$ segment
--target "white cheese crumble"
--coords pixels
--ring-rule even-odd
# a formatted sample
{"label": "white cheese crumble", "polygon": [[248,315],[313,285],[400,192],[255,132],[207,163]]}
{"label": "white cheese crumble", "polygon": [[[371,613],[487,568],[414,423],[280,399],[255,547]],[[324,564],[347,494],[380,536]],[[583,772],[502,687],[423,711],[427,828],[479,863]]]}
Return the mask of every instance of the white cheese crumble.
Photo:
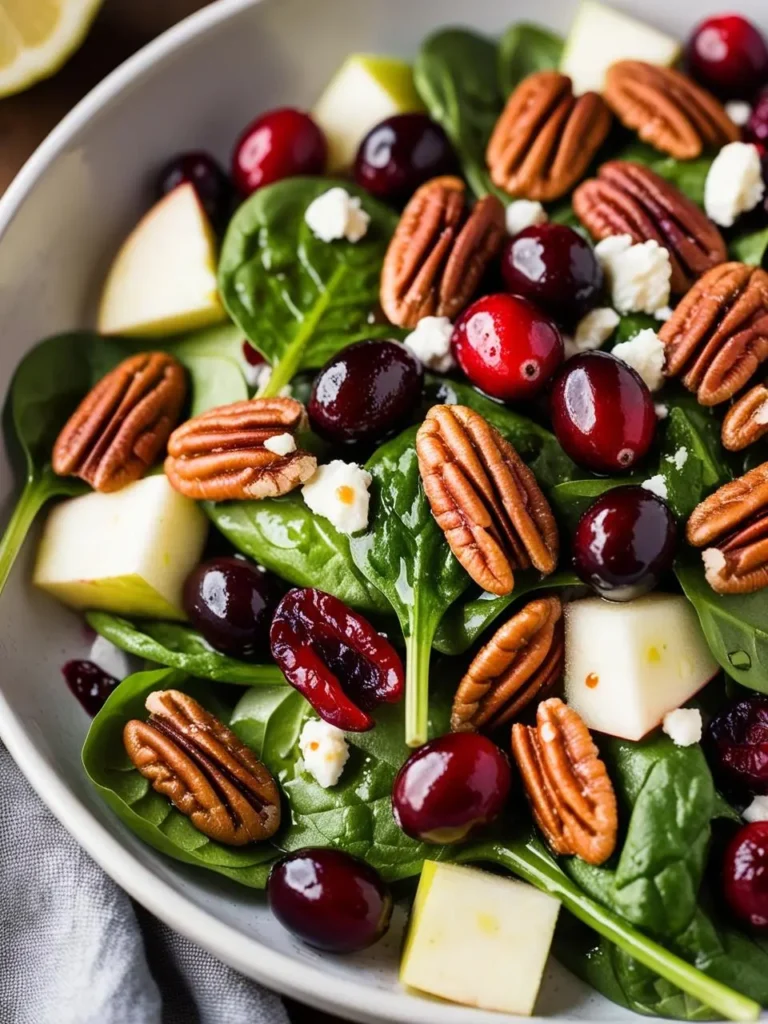
{"label": "white cheese crumble", "polygon": [[299,743],[305,770],[311,774],[322,788],[330,788],[338,782],[349,756],[349,750],[343,731],[324,721],[317,719],[310,719],[305,724],[300,735]]}
{"label": "white cheese crumble", "polygon": [[645,481],[640,485],[645,489],[653,493],[663,499],[667,499],[668,495],[668,491],[665,479],[662,474],[656,474]]}
{"label": "white cheese crumble", "polygon": [[687,462],[689,454],[688,449],[681,445],[674,454],[666,457],[666,461],[674,465],[677,470],[681,471]]}
{"label": "white cheese crumble", "polygon": [[339,532],[349,534],[365,529],[368,523],[370,497],[368,489],[372,481],[371,475],[357,464],[334,460],[328,464],[320,466],[312,477],[302,486],[303,499],[313,512],[328,519]]}
{"label": "white cheese crumble", "polygon": [[280,456],[284,456],[297,450],[296,442],[292,434],[286,432],[267,438],[264,442],[264,448],[271,452]]}
{"label": "white cheese crumble", "polygon": [[129,657],[126,653],[104,637],[98,635],[93,642],[87,659],[92,662],[105,673],[120,681],[130,675],[132,670]]}
{"label": "white cheese crumble", "polygon": [[731,121],[739,127],[744,127],[748,122],[752,114],[753,107],[747,102],[740,100],[733,100],[725,103],[725,109],[727,114]]}
{"label": "white cheese crumble", "polygon": [[630,340],[614,346],[612,354],[623,361],[638,373],[650,391],[657,391],[663,386],[664,380],[665,349],[656,332],[649,328],[642,330]]}
{"label": "white cheese crumble", "polygon": [[607,307],[595,309],[585,315],[578,323],[573,337],[564,336],[565,350],[565,357],[570,358],[579,353],[600,348],[609,338],[620,322],[620,317],[613,309]]}
{"label": "white cheese crumble", "polygon": [[673,741],[677,746],[688,747],[701,741],[703,729],[702,713],[697,709],[689,709],[681,708],[667,713],[664,717],[662,725],[663,730]]}
{"label": "white cheese crumble", "polygon": [[723,227],[731,227],[740,215],[753,209],[764,196],[765,190],[759,153],[755,145],[739,142],[732,142],[723,147],[713,161],[706,178],[704,204],[707,215],[717,224]]}
{"label": "white cheese crumble", "polygon": [[259,389],[265,376],[265,370],[267,380],[271,372],[271,367],[266,363],[262,363],[258,365],[254,365],[243,359],[241,363],[241,368],[245,379],[249,387],[253,389]]}
{"label": "white cheese crumble", "polygon": [[325,242],[343,239],[352,242],[357,242],[364,237],[368,229],[370,217],[362,208],[360,197],[351,196],[344,188],[336,186],[312,200],[305,212],[305,220],[315,236]]}
{"label": "white cheese crumble", "polygon": [[511,202],[506,209],[506,230],[511,235],[515,235],[527,228],[547,222],[548,216],[541,202],[522,199]]}
{"label": "white cheese crumble", "polygon": [[656,320],[660,322],[666,322],[672,317],[674,310],[669,306],[663,306],[655,311],[653,315]]}
{"label": "white cheese crumble", "polygon": [[448,372],[456,366],[451,350],[451,341],[453,326],[449,318],[444,316],[427,316],[420,319],[414,329],[404,340],[406,347],[428,368],[440,373]]}
{"label": "white cheese crumble", "polygon": [[631,236],[627,234],[607,237],[596,245],[595,253],[602,266],[612,293],[612,304],[620,313],[641,312],[652,314],[669,305],[670,294],[671,265],[668,251],[652,239],[634,245]]}
{"label": "white cheese crumble", "polygon": [[717,581],[722,571],[726,565],[726,560],[722,551],[717,548],[710,548],[702,550],[702,560],[704,567],[706,580],[713,586],[713,581]]}
{"label": "white cheese crumble", "polygon": [[669,406],[663,403],[654,404],[654,408],[657,419],[664,420],[668,417],[669,413]]}
{"label": "white cheese crumble", "polygon": [[750,804],[743,812],[743,818],[749,823],[768,821],[768,796],[755,796]]}

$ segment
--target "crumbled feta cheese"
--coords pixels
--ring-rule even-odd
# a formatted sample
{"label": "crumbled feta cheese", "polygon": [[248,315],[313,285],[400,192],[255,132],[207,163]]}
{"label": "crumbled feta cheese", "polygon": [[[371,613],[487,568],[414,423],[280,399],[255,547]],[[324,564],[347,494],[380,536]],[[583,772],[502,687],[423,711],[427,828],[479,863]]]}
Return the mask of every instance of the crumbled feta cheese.
{"label": "crumbled feta cheese", "polygon": [[664,382],[663,372],[665,360],[665,349],[656,332],[648,328],[641,331],[630,340],[619,344],[613,348],[612,354],[623,361],[637,372],[652,392],[660,389]]}
{"label": "crumbled feta cheese", "polygon": [[303,768],[312,775],[321,787],[330,788],[338,782],[349,756],[349,750],[343,731],[324,721],[317,719],[310,719],[305,724],[300,735],[299,744],[303,760]]}
{"label": "crumbled feta cheese", "polygon": [[717,581],[722,571],[726,565],[726,560],[722,551],[717,548],[709,548],[702,551],[702,560],[704,567],[706,580],[712,585]]}
{"label": "crumbled feta cheese", "polygon": [[667,499],[668,495],[668,491],[665,479],[662,474],[656,474],[642,483],[641,486],[645,489],[655,494],[662,499]]}
{"label": "crumbled feta cheese", "polygon": [[663,306],[655,311],[653,315],[656,320],[660,322],[666,322],[672,317],[674,310],[669,306]]}
{"label": "crumbled feta cheese", "polygon": [[741,142],[732,142],[723,147],[713,161],[706,178],[704,204],[707,215],[717,224],[724,227],[731,227],[740,215],[753,209],[763,197],[765,192],[759,153],[754,145]]}
{"label": "crumbled feta cheese", "polygon": [[[259,366],[250,368],[255,372],[250,375],[246,373],[246,379],[250,386],[260,392],[266,387],[270,380],[272,375],[272,367],[266,363]],[[279,397],[292,397],[292,392],[291,385],[287,384],[280,389],[279,393]]]}
{"label": "crumbled feta cheese", "polygon": [[258,390],[260,387],[266,371],[267,377],[271,374],[271,367],[265,363],[254,365],[243,359],[241,363],[242,372],[249,387]]}
{"label": "crumbled feta cheese", "polygon": [[305,210],[305,220],[315,236],[324,242],[345,239],[351,242],[356,242],[363,238],[369,228],[370,216],[362,209],[360,197],[351,196],[343,187],[333,187],[313,200]]}
{"label": "crumbled feta cheese", "polygon": [[515,235],[527,228],[547,222],[547,214],[542,204],[537,201],[521,199],[511,202],[506,209],[506,224],[507,232],[511,235]]}
{"label": "crumbled feta cheese", "polygon": [[689,453],[687,448],[680,446],[673,455],[666,457],[666,461],[674,465],[678,471],[682,470],[688,459]]}
{"label": "crumbled feta cheese", "polygon": [[92,662],[105,673],[120,681],[130,675],[132,670],[129,657],[126,653],[104,637],[98,635],[93,642],[88,658]]}
{"label": "crumbled feta cheese", "polygon": [[365,529],[368,523],[370,497],[368,489],[372,481],[371,475],[356,464],[335,460],[325,465],[319,466],[314,475],[304,484],[302,491],[305,502],[313,512],[328,519],[339,532],[349,534]]}
{"label": "crumbled feta cheese", "polygon": [[564,336],[565,350],[565,357],[570,358],[579,353],[600,348],[611,335],[620,322],[620,316],[612,309],[607,307],[595,309],[585,315],[578,323],[573,337]]}
{"label": "crumbled feta cheese", "polygon": [[655,404],[654,408],[656,416],[659,420],[663,420],[667,418],[669,414],[669,406],[663,403],[659,403]]}
{"label": "crumbled feta cheese", "polygon": [[453,326],[449,318],[444,316],[426,316],[419,320],[414,330],[405,338],[404,343],[415,356],[428,368],[440,373],[446,373],[456,366],[451,350],[451,341]]}
{"label": "crumbled feta cheese", "polygon": [[733,100],[725,103],[725,109],[728,116],[733,123],[740,127],[746,126],[752,114],[752,106],[747,102],[739,100]]}
{"label": "crumbled feta cheese", "polygon": [[702,713],[697,709],[689,709],[681,708],[667,713],[664,717],[662,726],[663,730],[673,741],[677,746],[688,747],[701,741],[703,729]]}
{"label": "crumbled feta cheese", "polygon": [[268,450],[280,456],[284,456],[296,451],[297,448],[295,440],[292,434],[287,432],[267,438],[264,442],[264,447]]}
{"label": "crumbled feta cheese", "polygon": [[751,823],[763,821],[768,821],[768,796],[755,796],[752,801],[743,813],[743,817],[747,822]]}
{"label": "crumbled feta cheese", "polygon": [[607,237],[596,245],[595,253],[602,266],[612,293],[612,304],[620,313],[641,312],[653,314],[658,310],[669,305],[670,295],[671,265],[668,251],[652,239],[634,245],[631,236],[627,234]]}

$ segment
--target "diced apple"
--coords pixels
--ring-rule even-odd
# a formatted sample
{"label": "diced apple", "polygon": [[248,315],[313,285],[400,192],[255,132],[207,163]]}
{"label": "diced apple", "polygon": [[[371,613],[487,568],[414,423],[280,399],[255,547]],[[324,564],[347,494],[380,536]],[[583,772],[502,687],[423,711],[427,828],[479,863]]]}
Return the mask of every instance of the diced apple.
{"label": "diced apple", "polygon": [[111,266],[101,298],[98,320],[99,333],[141,337],[154,337],[203,327],[226,320],[226,315],[217,290],[216,265],[216,242],[212,227],[192,185],[184,184],[177,187],[150,209],[123,244]]}
{"label": "diced apple", "polygon": [[668,67],[676,62],[681,52],[681,46],[677,40],[613,7],[606,6],[596,0],[582,0],[566,42],[561,62],[561,71],[572,79],[574,90],[578,95],[591,90],[602,91],[606,72],[612,64],[621,60],[638,60]]}
{"label": "diced apple", "polygon": [[207,533],[207,518],[198,504],[173,490],[164,474],[149,476],[114,493],[92,493],[60,503],[51,512],[44,527],[33,578],[35,584],[75,609],[98,609],[129,616],[183,619],[182,589],[185,578],[200,560]]}
{"label": "diced apple", "polygon": [[381,121],[396,114],[424,110],[423,105],[415,89],[411,66],[399,59],[373,55],[356,54],[347,58],[328,85],[313,109],[313,117],[326,136],[328,148],[329,173],[336,173],[350,168],[354,161],[359,145],[369,130]]}
{"label": "diced apple", "polygon": [[441,998],[473,1007],[525,1015],[532,1013],[549,953],[560,905],[556,899],[524,883],[490,874],[473,868],[426,861],[423,867],[401,963],[400,978],[403,984]]}
{"label": "diced apple", "polygon": [[612,603],[595,597],[567,604],[565,611],[565,695],[567,703],[580,714],[590,729],[636,742],[661,723],[666,713],[680,707],[700,690],[720,669],[710,652],[693,608],[683,596],[669,594],[652,594],[627,603]]}

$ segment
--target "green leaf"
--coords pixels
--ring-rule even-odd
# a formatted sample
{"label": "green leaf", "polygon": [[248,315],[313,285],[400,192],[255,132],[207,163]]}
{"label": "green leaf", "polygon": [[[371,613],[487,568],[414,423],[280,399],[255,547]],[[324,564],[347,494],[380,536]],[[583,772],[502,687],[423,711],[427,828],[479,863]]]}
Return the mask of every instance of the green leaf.
{"label": "green leaf", "polygon": [[191,377],[191,397],[190,416],[196,416],[212,408],[248,398],[248,388],[242,370],[242,333],[234,324],[228,323],[177,336],[163,348],[182,362]]}
{"label": "green leaf", "polygon": [[768,228],[761,228],[760,230],[737,234],[729,240],[729,255],[734,259],[752,266],[762,266],[768,250]]}
{"label": "green leaf", "polygon": [[617,344],[628,341],[644,330],[650,329],[656,332],[659,328],[659,321],[652,316],[641,312],[621,315],[619,323],[613,336],[612,343],[608,348],[612,348]]}
{"label": "green leaf", "polygon": [[705,496],[733,476],[725,459],[720,438],[720,423],[712,410],[699,405],[691,394],[683,394],[669,400],[669,415],[666,423],[659,464],[659,472],[664,478],[667,489],[667,501],[676,516],[685,520]]}
{"label": "green leaf", "polygon": [[532,73],[544,70],[556,70],[559,66],[564,46],[562,37],[534,24],[526,23],[512,24],[499,41],[498,66],[499,79],[502,93],[505,97],[510,95],[523,79]]}
{"label": "green leaf", "polygon": [[570,533],[574,530],[580,518],[595,501],[608,491],[620,486],[640,483],[643,477],[606,477],[567,481],[556,485],[548,494],[557,518],[565,525]]}

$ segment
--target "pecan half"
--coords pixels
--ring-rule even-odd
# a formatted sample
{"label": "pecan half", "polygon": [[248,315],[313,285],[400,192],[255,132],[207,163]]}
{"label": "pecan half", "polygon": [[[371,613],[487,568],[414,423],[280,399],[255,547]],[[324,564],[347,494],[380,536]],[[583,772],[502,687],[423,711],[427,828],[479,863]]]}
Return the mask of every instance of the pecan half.
{"label": "pecan half", "polygon": [[534,200],[554,200],[568,192],[583,176],[609,132],[612,116],[599,93],[588,92],[578,97],[573,96],[571,79],[555,71],[540,71],[527,76],[512,93],[494,129],[486,151],[486,158],[492,182],[509,194]]}
{"label": "pecan half", "polygon": [[721,594],[740,594],[753,592],[768,587],[768,461],[751,470],[738,479],[728,482],[698,505],[689,518],[686,529],[687,540],[696,548],[705,548],[702,554],[706,578],[712,589]]}
{"label": "pecan half", "polygon": [[265,441],[287,433],[293,435],[307,426],[306,412],[300,403],[291,398],[278,397],[247,400],[210,410],[179,426],[169,440],[165,471],[171,485],[182,494],[195,499],[217,501],[274,497],[287,493],[311,477],[317,469],[316,457],[300,448],[281,456],[265,447]]}
{"label": "pecan half", "polygon": [[740,140],[740,130],[731,120],[718,100],[680,71],[639,61],[625,60],[612,65],[607,72],[603,94],[608,104],[626,127],[637,132],[640,138],[657,149],[681,160],[699,157],[705,148],[719,148],[729,142]]}
{"label": "pecan half", "polygon": [[460,684],[454,699],[451,718],[451,731],[492,730],[510,721],[535,698],[549,689],[562,675],[564,656],[561,601],[556,597],[534,599],[498,629],[492,638],[475,656]]}
{"label": "pecan half", "polygon": [[441,405],[431,408],[417,435],[416,446],[421,477],[434,516],[454,554],[474,581],[491,593],[502,595],[513,592],[515,571],[533,566],[545,575],[556,568],[558,552],[558,532],[552,512],[531,471],[501,434],[479,414],[468,407]]}
{"label": "pecan half", "polygon": [[59,434],[53,449],[52,464],[55,473],[62,476],[78,476],[100,492],[116,491],[141,478],[164,450],[168,438],[179,418],[186,395],[186,379],[183,367],[172,357],[160,351],[133,356],[123,361],[100,381],[85,397]]}
{"label": "pecan half", "polygon": [[685,386],[696,394],[699,402],[707,406],[716,405],[730,398],[746,385],[761,363],[768,358],[768,272],[733,261],[721,264],[706,273],[683,298],[668,321],[658,331],[665,348],[667,377],[681,376]]}
{"label": "pecan half", "polygon": [[599,169],[597,178],[583,182],[573,193],[573,207],[578,217],[596,239],[600,240],[613,235],[629,234],[637,244],[652,239],[668,250],[672,268],[671,289],[676,295],[688,291],[698,277],[727,258],[726,245],[718,229],[698,207],[674,186],[646,167],[626,161],[609,161]]}
{"label": "pecan half", "polygon": [[482,197],[467,213],[465,184],[458,178],[447,176],[433,179],[418,189],[405,208],[387,251],[382,268],[380,299],[383,310],[392,323],[402,327],[414,327],[422,317],[431,315],[455,317],[470,301],[488,264],[500,249],[505,233],[505,215],[501,202],[494,196]]}
{"label": "pecan half", "polygon": [[204,834],[221,843],[238,846],[267,839],[277,831],[280,823],[280,797],[277,785],[269,771],[231,731],[190,696],[174,689],[151,693],[145,703],[150,714],[149,721],[131,720],[124,726],[123,741],[130,760],[142,775]]}
{"label": "pecan half", "polygon": [[768,433],[768,387],[764,384],[758,384],[736,401],[725,416],[722,426],[722,442],[724,447],[731,451],[739,451],[754,443]]}
{"label": "pecan half", "polygon": [[514,725],[512,729],[512,751],[519,768],[536,823],[554,852],[562,856],[575,855],[591,864],[600,865],[608,859],[615,849],[618,827],[617,801],[610,777],[586,726],[577,712],[555,697],[538,705],[536,726]]}

